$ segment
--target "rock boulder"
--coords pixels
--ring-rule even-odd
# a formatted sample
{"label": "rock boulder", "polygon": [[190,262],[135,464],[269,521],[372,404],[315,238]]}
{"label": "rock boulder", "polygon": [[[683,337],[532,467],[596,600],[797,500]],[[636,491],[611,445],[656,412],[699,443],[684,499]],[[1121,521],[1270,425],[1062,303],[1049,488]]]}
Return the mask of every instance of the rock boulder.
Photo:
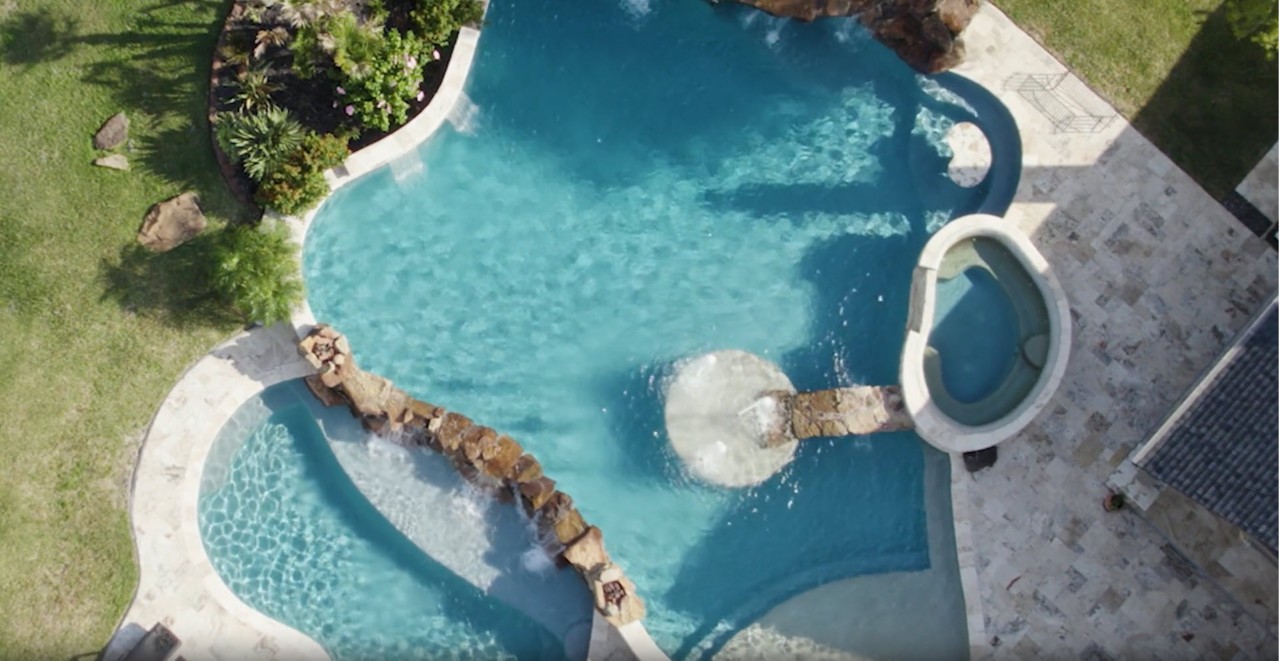
{"label": "rock boulder", "polygon": [[128,171],[130,168],[127,157],[121,154],[111,154],[97,159],[92,162],[96,166],[123,171]]}
{"label": "rock boulder", "polygon": [[93,143],[95,148],[101,150],[113,149],[125,143],[128,138],[129,121],[125,113],[121,112],[107,119],[94,136]]}
{"label": "rock boulder", "polygon": [[950,69],[962,61],[965,50],[960,36],[980,7],[980,0],[736,0],[774,15],[808,21],[823,17],[857,16],[879,41],[892,49],[907,63],[922,73],[936,73]]}
{"label": "rock boulder", "polygon": [[193,192],[186,192],[152,206],[144,218],[137,237],[139,243],[153,252],[165,252],[196,236],[206,228],[207,222],[198,204],[198,197]]}

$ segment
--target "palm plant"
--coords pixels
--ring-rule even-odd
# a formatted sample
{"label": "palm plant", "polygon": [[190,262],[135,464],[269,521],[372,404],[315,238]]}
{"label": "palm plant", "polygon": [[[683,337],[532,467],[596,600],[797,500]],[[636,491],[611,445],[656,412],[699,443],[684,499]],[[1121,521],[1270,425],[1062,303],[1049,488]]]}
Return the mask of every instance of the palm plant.
{"label": "palm plant", "polygon": [[248,321],[257,321],[267,324],[289,319],[293,309],[301,300],[303,289],[299,274],[297,248],[282,225],[268,221],[257,227],[237,226],[224,229],[216,241],[212,250],[213,268],[211,283],[216,292]]}
{"label": "palm plant", "polygon": [[216,134],[219,144],[234,160],[242,164],[246,172],[256,181],[261,181],[293,152],[301,143],[306,131],[285,109],[269,104],[254,112],[226,113],[219,115]]}
{"label": "palm plant", "polygon": [[277,26],[269,30],[258,30],[254,40],[255,44],[253,52],[253,56],[259,59],[263,58],[272,47],[281,47],[286,46],[290,39],[290,34],[287,29],[281,26]]}
{"label": "palm plant", "polygon": [[233,98],[244,111],[252,111],[270,104],[272,94],[281,90],[283,86],[271,80],[273,72],[271,68],[267,66],[259,65],[242,73],[235,84],[238,88]]}

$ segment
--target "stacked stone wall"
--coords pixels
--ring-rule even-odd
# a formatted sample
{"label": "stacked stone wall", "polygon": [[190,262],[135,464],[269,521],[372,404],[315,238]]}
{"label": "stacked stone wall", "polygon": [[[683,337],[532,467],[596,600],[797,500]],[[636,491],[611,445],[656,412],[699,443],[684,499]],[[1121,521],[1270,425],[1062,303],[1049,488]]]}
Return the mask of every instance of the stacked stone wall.
{"label": "stacked stone wall", "polygon": [[472,483],[495,493],[500,499],[516,501],[536,524],[542,546],[560,563],[571,565],[586,583],[601,614],[617,627],[642,619],[646,610],[633,584],[612,561],[604,546],[602,531],[587,522],[569,495],[557,489],[555,480],[544,474],[539,460],[527,453],[517,441],[460,413],[413,398],[383,377],[358,369],[344,336],[331,327],[320,323],[299,344],[299,351],[317,370],[304,379],[312,393],[327,406],[344,405],[370,431],[406,446],[427,448],[449,458],[460,474]]}

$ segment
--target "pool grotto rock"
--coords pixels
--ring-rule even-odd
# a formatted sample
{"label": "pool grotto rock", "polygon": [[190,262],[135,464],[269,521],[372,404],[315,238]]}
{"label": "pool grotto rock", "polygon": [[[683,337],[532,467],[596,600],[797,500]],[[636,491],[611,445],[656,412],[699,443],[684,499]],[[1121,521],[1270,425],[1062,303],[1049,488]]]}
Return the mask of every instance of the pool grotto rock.
{"label": "pool grotto rock", "polygon": [[810,21],[823,17],[841,17],[856,16],[880,42],[891,48],[907,63],[923,73],[937,73],[954,67],[963,60],[964,50],[961,34],[981,5],[981,0],[736,0],[778,16]]}
{"label": "pool grotto rock", "polygon": [[503,498],[518,499],[523,510],[536,524],[539,542],[559,563],[572,565],[590,590],[597,609],[609,623],[619,627],[644,618],[645,607],[633,584],[611,560],[604,547],[602,532],[587,522],[569,495],[557,489],[555,481],[544,474],[538,460],[525,452],[513,438],[476,423],[466,416],[413,398],[382,377],[358,369],[345,336],[326,324],[318,324],[298,343],[298,350],[317,372],[304,378],[309,389],[325,406],[346,405],[366,429],[405,445],[428,448],[449,458],[460,474],[477,486],[488,489]]}

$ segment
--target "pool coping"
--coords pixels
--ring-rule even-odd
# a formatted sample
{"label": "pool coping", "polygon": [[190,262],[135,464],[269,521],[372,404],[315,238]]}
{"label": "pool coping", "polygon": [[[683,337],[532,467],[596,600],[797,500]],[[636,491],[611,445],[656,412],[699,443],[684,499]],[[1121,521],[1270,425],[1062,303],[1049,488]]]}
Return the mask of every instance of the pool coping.
{"label": "pool coping", "polygon": [[132,643],[130,631],[146,630],[158,622],[172,630],[182,642],[182,655],[191,658],[309,659],[326,660],[330,656],[309,636],[256,610],[239,599],[221,579],[206,554],[199,531],[198,505],[205,461],[224,424],[246,402],[271,385],[305,376],[315,370],[296,353],[292,330],[284,324],[238,333],[193,363],[166,396],[149,425],[139,454],[132,484],[129,515],[139,570],[137,590],[102,658],[108,660],[125,655]]}

